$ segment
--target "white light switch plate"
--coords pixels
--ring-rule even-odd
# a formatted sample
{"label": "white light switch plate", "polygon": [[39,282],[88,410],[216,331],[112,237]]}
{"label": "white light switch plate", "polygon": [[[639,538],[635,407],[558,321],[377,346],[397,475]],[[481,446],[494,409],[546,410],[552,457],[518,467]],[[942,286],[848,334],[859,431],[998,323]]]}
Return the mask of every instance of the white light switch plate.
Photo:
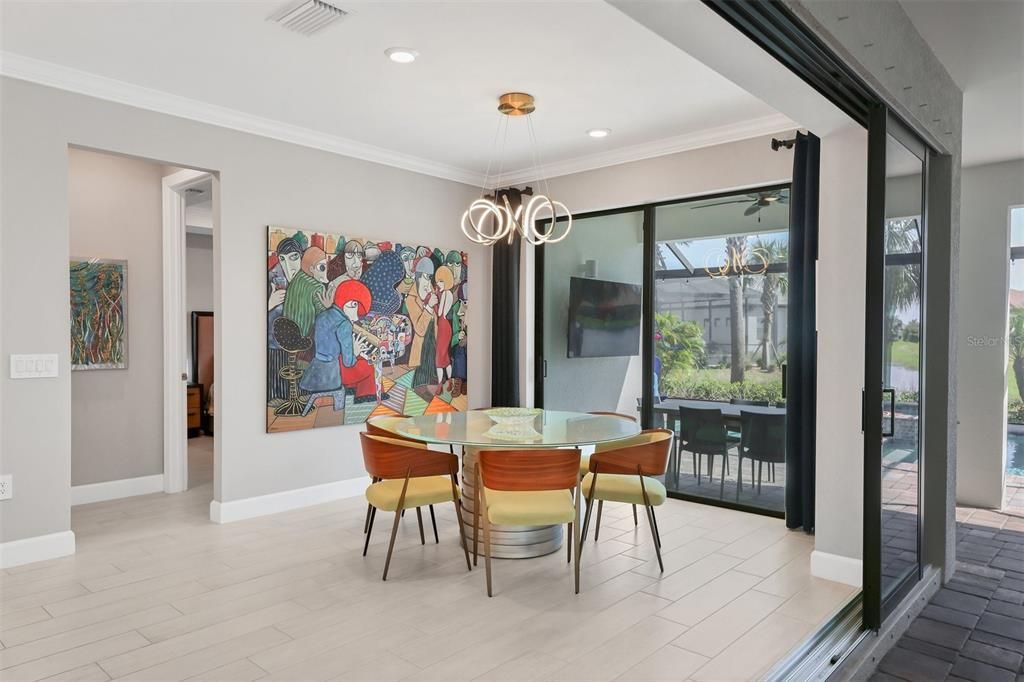
{"label": "white light switch plate", "polygon": [[58,354],[11,354],[10,359],[10,379],[51,378],[58,376]]}
{"label": "white light switch plate", "polygon": [[12,475],[2,475],[0,478],[0,500],[12,499],[13,495],[13,486]]}

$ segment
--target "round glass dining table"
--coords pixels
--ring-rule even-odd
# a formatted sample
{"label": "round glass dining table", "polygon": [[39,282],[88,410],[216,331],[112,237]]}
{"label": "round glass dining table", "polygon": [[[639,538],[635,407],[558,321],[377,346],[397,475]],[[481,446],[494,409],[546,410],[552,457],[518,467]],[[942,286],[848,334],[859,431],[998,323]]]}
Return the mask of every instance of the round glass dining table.
{"label": "round glass dining table", "polygon": [[[591,446],[628,438],[640,432],[639,424],[627,417],[560,411],[544,410],[526,424],[509,425],[496,423],[483,411],[451,412],[406,418],[390,425],[390,430],[403,437],[432,444],[462,446],[453,450],[462,456],[461,484],[464,522],[469,539],[474,531],[476,494],[476,456],[478,451],[505,448],[523,449],[528,448],[547,449]],[[492,558],[528,558],[542,556],[558,550],[563,543],[563,528],[559,525],[539,526],[492,526]]]}

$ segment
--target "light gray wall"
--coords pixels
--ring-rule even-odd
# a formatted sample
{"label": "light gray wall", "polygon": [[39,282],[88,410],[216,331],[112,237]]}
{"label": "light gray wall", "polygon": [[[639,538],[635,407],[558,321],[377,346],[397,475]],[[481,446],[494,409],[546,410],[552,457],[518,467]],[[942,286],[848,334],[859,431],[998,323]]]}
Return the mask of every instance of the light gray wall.
{"label": "light gray wall", "polygon": [[75,149],[68,150],[69,245],[71,257],[121,259],[127,261],[128,368],[123,370],[83,370],[71,372],[71,485],[77,485],[117,480],[162,473],[162,253],[161,242],[162,220],[161,186],[162,172],[160,165],[130,158]]}
{"label": "light gray wall", "polygon": [[205,235],[186,234],[186,270],[185,279],[187,312],[196,311],[212,311],[214,302],[213,291],[213,237]]}
{"label": "light gray wall", "polygon": [[68,144],[143,157],[166,163],[219,172],[220,229],[214,237],[221,260],[215,264],[215,306],[220,317],[216,337],[218,404],[216,500],[227,501],[363,476],[356,426],[269,435],[265,433],[266,224],[279,224],[465,249],[470,259],[470,397],[472,406],[480,406],[489,384],[488,348],[489,251],[469,244],[459,231],[457,219],[477,190],[464,185],[6,78],[0,80],[3,107],[0,113],[4,249],[0,257],[3,322],[0,353],[58,353],[62,375],[56,379],[10,381],[5,371],[0,387],[4,409],[0,437],[3,472],[15,475],[15,499],[3,503],[0,542],[68,530],[71,439],[67,277],[69,204]]}
{"label": "light gray wall", "polygon": [[819,224],[819,255],[817,289],[818,341],[815,551],[859,561],[863,553],[863,477],[864,443],[861,428],[861,391],[864,381],[865,298],[867,163],[867,134],[860,126],[851,126],[847,130],[822,138],[821,148]]}
{"label": "light gray wall", "polygon": [[591,218],[577,221],[569,238],[546,249],[544,260],[545,270],[544,313],[547,378],[545,382],[544,406],[548,409],[576,411],[614,411],[626,414],[636,414],[636,399],[642,395],[642,373],[639,342],[633,356],[567,358],[567,344],[570,278],[584,276],[583,265],[589,258],[597,261],[597,279],[641,285],[643,277],[643,212],[638,212]]}
{"label": "light gray wall", "polygon": [[1006,425],[1007,312],[1009,225],[1009,206],[1024,204],[1024,160],[964,168],[962,183],[962,228],[959,249],[961,275],[958,299],[959,320],[956,331],[959,345],[958,390],[958,432],[957,499],[959,504],[995,508],[1002,506],[1005,465]]}

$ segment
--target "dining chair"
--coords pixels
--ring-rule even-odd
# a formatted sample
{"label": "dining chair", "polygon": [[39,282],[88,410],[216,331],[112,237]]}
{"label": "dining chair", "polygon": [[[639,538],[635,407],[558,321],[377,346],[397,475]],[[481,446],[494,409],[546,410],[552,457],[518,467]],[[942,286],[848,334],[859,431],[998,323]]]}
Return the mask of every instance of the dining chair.
{"label": "dining chair", "polygon": [[602,508],[605,501],[645,506],[660,569],[664,570],[660,549],[661,545],[654,508],[663,504],[667,496],[664,484],[657,478],[665,474],[674,431],[667,429],[649,429],[630,439],[630,444],[611,450],[596,452],[590,459],[590,470],[581,483],[581,489],[587,500],[587,509],[583,525],[582,538],[586,538],[595,500],[597,504],[597,518],[595,528],[595,543],[598,538]]}
{"label": "dining chair", "polygon": [[487,595],[492,597],[491,544],[491,524],[515,526],[560,525],[569,524],[567,538],[571,538],[571,544],[567,549],[570,559],[575,555],[574,575],[575,593],[579,593],[580,565],[580,506],[581,502],[579,462],[580,449],[524,449],[482,450],[477,453],[475,515],[473,546],[474,561],[478,554],[479,529],[483,527]]}
{"label": "dining chair", "polygon": [[463,521],[461,499],[457,483],[458,458],[453,454],[430,451],[421,443],[360,432],[360,437],[365,467],[372,481],[365,494],[371,510],[363,551],[366,556],[377,510],[394,512],[394,519],[382,579],[386,581],[396,537],[403,510],[415,507],[420,524],[420,539],[424,542],[420,507],[452,501],[455,507],[461,542],[467,565],[471,571],[468,547]]}
{"label": "dining chair", "polygon": [[751,486],[754,487],[754,463],[757,462],[757,494],[761,493],[762,473],[763,464],[768,463],[770,471],[776,463],[784,463],[786,452],[785,438],[786,434],[786,416],[741,411],[741,441],[739,449],[739,458],[736,495],[738,500],[742,485],[742,462],[745,457],[751,460]]}
{"label": "dining chair", "polygon": [[[598,416],[607,416],[622,419],[633,423],[637,423],[638,419],[630,415],[615,412],[605,411],[592,411],[587,414]],[[627,439],[597,444],[595,447],[595,452],[616,448]],[[585,454],[581,456],[580,469],[580,473],[581,477],[586,475],[589,471],[589,460],[591,455]],[[636,506],[633,506],[634,525],[638,525],[638,516]]]}
{"label": "dining chair", "polygon": [[[770,407],[771,403],[766,400],[753,400],[732,398],[730,401],[732,405],[745,405],[761,407]],[[774,463],[769,463],[769,481],[775,481],[775,472]],[[730,438],[734,437],[738,442],[739,438],[739,434],[734,434],[730,431]]]}
{"label": "dining chair", "polygon": [[680,449],[688,450],[696,456],[696,474],[698,486],[701,479],[702,458],[706,455],[708,459],[708,478],[713,484],[714,457],[723,456],[722,477],[720,485],[720,497],[724,495],[724,480],[729,471],[729,455],[730,439],[721,409],[717,408],[700,408],[680,406]]}
{"label": "dining chair", "polygon": [[[366,432],[370,434],[425,445],[423,442],[394,432],[394,428],[397,423],[407,418],[403,415],[390,415],[369,419],[365,422]],[[439,543],[435,512],[432,503],[428,507],[435,539],[435,543]],[[422,542],[425,544],[424,531],[421,509],[416,508],[417,518]],[[364,522],[364,533],[369,533],[370,519],[373,506],[368,503],[366,516]]]}

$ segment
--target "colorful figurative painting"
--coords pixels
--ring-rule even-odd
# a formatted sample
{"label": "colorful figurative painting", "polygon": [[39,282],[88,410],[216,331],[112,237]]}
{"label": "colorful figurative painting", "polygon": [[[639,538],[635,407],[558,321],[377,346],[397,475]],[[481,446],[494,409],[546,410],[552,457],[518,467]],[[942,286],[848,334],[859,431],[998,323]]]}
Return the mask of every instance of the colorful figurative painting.
{"label": "colorful figurative painting", "polygon": [[410,243],[393,242],[272,226],[268,227],[268,272],[267,432],[277,432],[358,423],[380,415],[417,415],[467,410],[467,258],[464,252]]}
{"label": "colorful figurative painting", "polygon": [[118,369],[127,368],[126,283],[126,261],[116,260],[90,259],[91,260],[70,260],[71,365],[73,370]]}

